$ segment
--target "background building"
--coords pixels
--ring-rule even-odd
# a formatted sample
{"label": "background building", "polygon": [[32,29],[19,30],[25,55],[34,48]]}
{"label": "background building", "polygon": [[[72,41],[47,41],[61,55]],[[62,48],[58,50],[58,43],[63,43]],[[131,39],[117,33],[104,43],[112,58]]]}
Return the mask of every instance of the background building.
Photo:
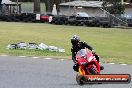
{"label": "background building", "polygon": [[12,14],[21,13],[21,4],[16,2],[13,2],[9,0],[2,0],[1,5],[1,9],[0,9],[2,14]]}
{"label": "background building", "polygon": [[102,6],[103,1],[71,1],[73,2],[61,3],[60,6],[59,13],[63,14],[64,15],[71,15],[77,12],[84,12],[88,13],[89,16],[101,16],[105,15],[103,10],[99,9],[103,7]]}
{"label": "background building", "polygon": [[[103,8],[102,3],[103,5],[103,1],[99,0],[101,1],[97,0],[99,1],[90,1],[76,0],[77,1],[68,2],[59,4],[60,6],[59,13],[63,14],[64,15],[71,15],[76,13],[77,12],[85,12],[90,16],[105,16],[106,15],[105,11],[104,11],[100,8]],[[132,0],[130,0],[128,1],[126,2],[128,3],[124,2],[125,8],[125,12],[124,10],[125,14],[127,14],[132,15],[132,2],[131,4]]]}

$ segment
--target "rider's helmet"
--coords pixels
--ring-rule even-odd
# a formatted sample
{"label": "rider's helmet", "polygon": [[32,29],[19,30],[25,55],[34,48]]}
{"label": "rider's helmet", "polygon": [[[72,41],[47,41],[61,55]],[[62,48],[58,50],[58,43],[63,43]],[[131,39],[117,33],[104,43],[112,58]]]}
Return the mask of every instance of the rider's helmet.
{"label": "rider's helmet", "polygon": [[76,35],[73,35],[71,39],[72,46],[73,45],[77,45],[80,41],[80,37]]}

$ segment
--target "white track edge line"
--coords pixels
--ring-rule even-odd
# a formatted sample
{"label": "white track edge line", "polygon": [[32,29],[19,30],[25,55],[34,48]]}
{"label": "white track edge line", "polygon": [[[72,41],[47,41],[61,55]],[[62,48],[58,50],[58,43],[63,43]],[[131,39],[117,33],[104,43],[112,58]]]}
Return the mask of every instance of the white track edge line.
{"label": "white track edge line", "polygon": [[122,65],[128,65],[126,64],[119,64]]}
{"label": "white track edge line", "polygon": [[7,55],[0,55],[1,56],[9,56]]}
{"label": "white track edge line", "polygon": [[20,57],[27,57],[25,56],[17,56]]}
{"label": "white track edge line", "polygon": [[[43,58],[49,60],[54,58]],[[121,64],[119,65],[124,65],[124,66],[129,64]],[[28,57],[26,56],[17,56],[20,57]],[[64,59],[60,59],[58,60],[64,61]],[[116,63],[109,63],[107,64],[111,64],[111,65]],[[9,56],[7,55],[0,55],[1,56]],[[41,58],[39,57],[31,57],[34,58]],[[102,63],[101,61],[100,64]]]}
{"label": "white track edge line", "polygon": [[41,58],[39,57],[31,57],[34,58]]}
{"label": "white track edge line", "polygon": [[43,58],[49,60],[54,58]]}
{"label": "white track edge line", "polygon": [[110,64],[116,64],[114,63],[107,63]]}

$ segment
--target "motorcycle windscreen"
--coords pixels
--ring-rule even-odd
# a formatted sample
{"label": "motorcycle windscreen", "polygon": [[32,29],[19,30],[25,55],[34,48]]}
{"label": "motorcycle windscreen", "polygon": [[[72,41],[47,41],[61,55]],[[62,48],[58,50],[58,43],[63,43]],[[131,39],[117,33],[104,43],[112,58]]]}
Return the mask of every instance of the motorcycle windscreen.
{"label": "motorcycle windscreen", "polygon": [[82,49],[78,51],[77,54],[79,57],[84,57],[88,54],[87,53],[86,49]]}
{"label": "motorcycle windscreen", "polygon": [[78,56],[82,58],[87,59],[88,63],[89,62],[94,59],[92,54],[86,49],[82,49],[78,51],[77,54]]}

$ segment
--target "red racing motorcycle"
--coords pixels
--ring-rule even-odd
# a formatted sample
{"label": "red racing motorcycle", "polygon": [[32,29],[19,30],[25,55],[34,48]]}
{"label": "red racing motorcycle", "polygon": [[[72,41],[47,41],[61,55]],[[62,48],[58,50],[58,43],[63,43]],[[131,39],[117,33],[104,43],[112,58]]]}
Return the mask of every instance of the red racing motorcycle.
{"label": "red racing motorcycle", "polygon": [[76,55],[76,59],[79,66],[78,75],[77,73],[76,80],[78,84],[84,84],[85,80],[84,74],[85,75],[93,75],[100,74],[101,69],[100,71],[100,65],[97,61],[94,55],[89,51],[87,50],[89,49],[82,49],[78,51]]}

